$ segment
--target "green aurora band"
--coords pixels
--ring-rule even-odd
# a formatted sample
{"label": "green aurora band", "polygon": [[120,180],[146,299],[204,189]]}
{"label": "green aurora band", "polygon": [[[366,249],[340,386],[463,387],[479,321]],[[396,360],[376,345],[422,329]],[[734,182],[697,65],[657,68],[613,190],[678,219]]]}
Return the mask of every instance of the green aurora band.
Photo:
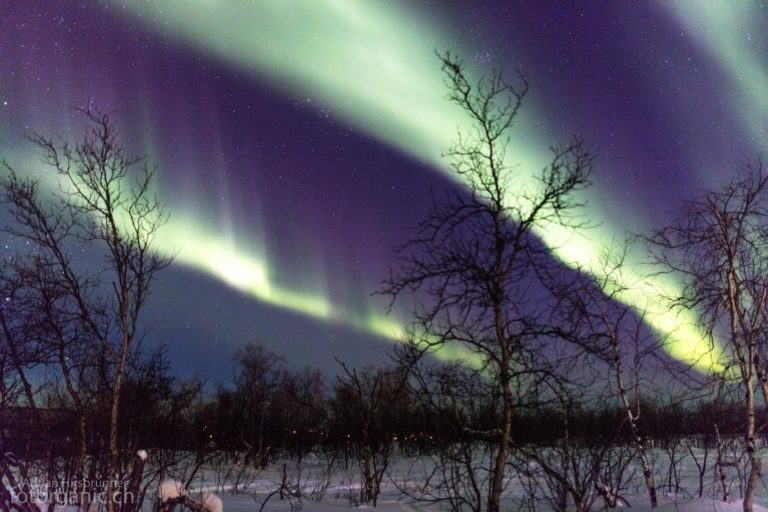
{"label": "green aurora band", "polygon": [[[451,175],[446,162],[439,155],[466,122],[462,113],[443,98],[444,82],[433,53],[435,48],[450,48],[460,54],[467,54],[451,37],[434,31],[415,13],[381,2],[353,2],[342,0],[292,2],[272,1],[223,3],[210,0],[168,0],[161,2],[114,2],[119,8],[147,25],[159,24],[206,55],[222,60],[262,81],[266,78],[290,95],[333,110],[336,116],[399,150]],[[375,312],[362,318],[330,302],[322,291],[299,292],[282,287],[270,277],[268,258],[261,248],[230,236],[223,236],[216,226],[207,225],[192,209],[175,213],[156,246],[163,252],[176,255],[177,261],[211,275],[261,301],[324,320],[337,322],[385,337],[402,339],[405,334],[402,322]],[[621,275],[606,276],[598,264],[605,249],[624,236],[620,227],[604,221],[599,227],[577,233],[553,224],[537,232],[561,263],[607,280],[618,290],[617,299],[635,308],[662,341],[664,349],[673,357],[693,365],[701,371],[720,371],[721,348],[711,352],[709,339],[699,328],[694,311],[672,311],[663,297],[675,296],[681,285],[670,278],[645,276],[639,260],[629,261]],[[518,123],[526,127],[521,136],[512,141],[509,148],[510,162],[519,163],[518,173],[533,172],[546,166],[550,154],[540,141],[555,140],[535,122],[537,109],[529,103]],[[607,215],[592,201],[586,214],[593,219],[617,219],[616,214]],[[445,351],[438,355],[449,359],[459,352]],[[520,176],[532,187],[531,175]]]}
{"label": "green aurora band", "polygon": [[661,3],[675,19],[718,64],[728,79],[730,88],[733,92],[730,96],[740,98],[742,102],[738,109],[738,121],[744,123],[746,131],[756,141],[765,139],[768,122],[768,74],[765,69],[765,56],[757,53],[750,41],[754,38],[765,38],[765,27],[761,25],[759,17],[753,15],[755,10],[760,8],[758,2],[740,2],[732,3],[708,1],[701,4],[684,0],[675,0]]}

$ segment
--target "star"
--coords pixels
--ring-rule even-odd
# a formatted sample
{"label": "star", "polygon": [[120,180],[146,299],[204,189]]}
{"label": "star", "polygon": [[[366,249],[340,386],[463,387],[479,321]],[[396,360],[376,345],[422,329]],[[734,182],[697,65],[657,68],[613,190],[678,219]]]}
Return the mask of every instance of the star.
{"label": "star", "polygon": [[[516,68],[530,75],[531,93],[512,136],[508,162],[520,184],[549,161],[548,145],[564,143],[576,131],[599,154],[596,186],[584,191],[585,217],[596,225],[583,240],[552,241],[552,247],[587,266],[601,241],[663,227],[685,192],[708,187],[731,164],[758,152],[766,111],[759,92],[765,90],[764,42],[757,36],[767,16],[747,6],[742,16],[725,5],[703,11],[684,2],[612,10],[586,4],[575,10],[543,9],[523,0],[488,2],[484,7],[453,4],[439,17],[421,17],[395,3],[366,3],[354,12],[373,32],[346,23],[348,11],[301,3],[301,16],[284,16],[281,6],[248,1],[224,10],[198,1],[189,16],[176,16],[160,2],[123,2],[106,17],[100,8],[68,9],[81,2],[63,0],[20,13],[0,1],[0,18],[14,16],[0,43],[0,56],[14,56],[9,65],[0,66],[0,154],[22,168],[40,161],[23,137],[28,133],[78,138],[83,121],[71,105],[114,111],[120,134],[136,153],[157,164],[158,195],[171,216],[153,248],[176,257],[166,286],[158,287],[156,316],[163,322],[152,336],[169,340],[171,348],[202,346],[218,334],[220,347],[234,347],[245,330],[264,340],[286,340],[298,364],[327,364],[330,371],[338,370],[325,345],[314,340],[321,326],[333,348],[359,343],[359,337],[394,331],[378,315],[395,323],[371,293],[378,288],[394,248],[405,241],[433,192],[438,200],[458,183],[447,161],[439,158],[467,119],[448,102],[435,50],[455,53],[478,78],[496,67],[514,81]],[[0,256],[28,250],[21,241],[0,241]],[[209,297],[220,311],[254,308],[256,314],[214,314],[200,297]],[[253,32],[248,20],[267,20],[274,30]],[[373,351],[350,349],[347,355],[361,362]],[[95,56],[92,60],[63,59],[61,52]],[[76,26],[98,25],[100,30],[68,32]],[[312,19],[312,31],[303,30],[298,19]],[[209,363],[200,351],[186,359]],[[190,295],[188,281],[206,292]],[[219,350],[223,367],[229,363],[227,350]],[[514,16],[500,7],[514,4]]]}

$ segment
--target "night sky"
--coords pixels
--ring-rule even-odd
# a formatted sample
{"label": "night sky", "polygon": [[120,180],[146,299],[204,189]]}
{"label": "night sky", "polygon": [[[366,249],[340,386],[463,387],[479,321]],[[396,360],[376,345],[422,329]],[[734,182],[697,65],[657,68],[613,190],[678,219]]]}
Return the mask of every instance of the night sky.
{"label": "night sky", "polygon": [[[604,243],[663,225],[680,202],[717,183],[768,146],[768,7],[761,2],[671,1],[580,2],[562,1],[454,2],[136,0],[129,2],[79,2],[49,0],[0,3],[0,155],[19,170],[46,176],[24,134],[37,132],[76,139],[83,121],[71,108],[91,105],[114,112],[124,142],[159,165],[157,192],[172,213],[156,249],[176,256],[175,264],[161,275],[146,313],[149,344],[166,343],[174,368],[184,375],[200,371],[214,378],[228,376],[232,352],[249,341],[263,343],[297,367],[306,364],[335,372],[334,356],[353,364],[379,363],[407,318],[403,313],[384,314],[385,299],[371,295],[393,262],[393,247],[405,239],[428,205],[430,196],[459,186],[440,157],[466,119],[447,100],[435,50],[449,50],[463,57],[475,78],[494,69],[526,71],[531,87],[508,154],[523,190],[547,160],[549,148],[579,134],[598,155],[593,187],[586,193],[588,217],[598,226],[586,232],[565,234],[553,229],[540,234],[563,264],[589,270]],[[621,300],[650,309],[649,324],[660,333],[677,332],[679,357],[696,350],[697,333],[653,308],[656,290],[675,290],[676,282],[637,283]],[[3,251],[24,250],[16,240],[5,238]],[[642,272],[638,257],[629,270]]]}

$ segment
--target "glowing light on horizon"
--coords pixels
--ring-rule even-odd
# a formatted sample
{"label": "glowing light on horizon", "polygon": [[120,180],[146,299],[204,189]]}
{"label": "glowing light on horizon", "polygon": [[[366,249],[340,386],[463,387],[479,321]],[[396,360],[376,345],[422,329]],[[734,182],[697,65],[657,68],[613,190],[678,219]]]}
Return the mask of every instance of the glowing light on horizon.
{"label": "glowing light on horizon", "polygon": [[[439,152],[455,138],[456,130],[466,124],[465,116],[443,98],[443,79],[433,54],[433,48],[450,48],[467,55],[449,35],[433,30],[415,15],[381,3],[341,1],[288,3],[275,1],[223,5],[219,2],[170,0],[166,2],[115,2],[145,24],[160,24],[206,53],[262,80],[267,79],[295,97],[333,109],[334,115],[398,149],[451,175]],[[402,335],[403,329],[395,322],[372,317],[362,322],[331,304],[321,293],[299,293],[279,287],[271,278],[266,258],[249,248],[232,247],[220,235],[198,227],[194,212],[182,212],[182,220],[173,220],[168,227],[168,238],[159,248],[164,251],[178,251],[178,261],[216,276],[263,301],[320,318],[339,321],[380,335],[390,329]],[[663,296],[673,296],[679,285],[656,278],[633,278],[617,284],[619,300],[643,312],[648,324],[665,340],[664,348],[675,358],[692,363],[701,370],[719,370],[719,351],[710,352],[709,339],[697,328],[694,313],[673,313],[664,305]],[[623,231],[607,221],[601,227],[585,232],[574,233],[557,226],[549,226],[538,233],[562,263],[605,278],[597,264],[602,250]],[[549,155],[541,141],[558,140],[532,122],[539,110],[527,105],[518,124],[526,127],[509,147],[509,163],[519,163],[518,177],[528,184],[533,173],[546,165]],[[626,272],[636,276],[641,274],[637,261]],[[593,205],[588,213],[594,216],[600,209]]]}

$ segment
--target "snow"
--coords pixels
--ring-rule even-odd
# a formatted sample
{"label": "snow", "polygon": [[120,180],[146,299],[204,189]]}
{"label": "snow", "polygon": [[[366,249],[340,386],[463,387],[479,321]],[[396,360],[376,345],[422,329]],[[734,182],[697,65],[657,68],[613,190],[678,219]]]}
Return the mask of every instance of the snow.
{"label": "snow", "polygon": [[36,497],[34,500],[34,506],[41,512],[46,512],[47,510],[47,505],[48,504]]}
{"label": "snow", "polygon": [[206,492],[203,496],[202,501],[202,505],[207,508],[209,512],[223,512],[223,504],[221,499],[215,494],[211,492]]}
{"label": "snow", "polygon": [[[232,484],[221,480],[214,466],[205,468],[188,491],[189,495],[213,512],[258,512],[263,504],[264,510],[279,512],[337,512],[362,509],[378,510],[382,512],[423,512],[448,510],[439,506],[414,502],[402,496],[393,482],[413,484],[415,488],[423,483],[423,476],[413,468],[428,469],[423,459],[397,458],[382,482],[382,491],[376,508],[356,503],[360,488],[359,469],[353,461],[348,468],[334,468],[327,490],[318,501],[312,499],[313,492],[323,481],[323,459],[309,455],[299,469],[294,462],[280,461],[263,471],[257,471],[248,478],[247,488],[233,494]],[[703,498],[691,497],[698,493],[698,476],[693,460],[689,457],[679,464],[680,490],[676,495],[664,491],[667,466],[664,451],[654,450],[652,454],[658,487],[658,507],[651,510],[649,498],[643,486],[641,475],[635,467],[636,478],[628,488],[621,489],[619,494],[632,508],[619,504],[616,509],[640,512],[741,512],[744,504],[736,497],[729,504],[717,499],[717,488],[712,470],[707,471]],[[511,511],[519,510],[523,490],[516,475],[511,475],[502,509]],[[281,500],[276,492],[283,477],[282,464],[287,463],[289,483],[292,489],[301,489],[302,499],[287,496]],[[768,489],[761,486],[756,497],[755,512],[768,512]],[[603,498],[597,496],[591,511],[605,510]],[[552,509],[541,500],[536,510],[546,511]],[[731,491],[734,496],[739,496],[738,483],[733,481]]]}
{"label": "snow", "polygon": [[[335,466],[329,474],[326,460],[322,456],[310,455],[299,465],[291,461],[280,461],[263,471],[254,469],[245,479],[234,482],[222,476],[222,469],[230,468],[226,460],[214,461],[202,468],[188,490],[182,485],[183,471],[174,475],[181,480],[166,479],[155,489],[161,502],[188,495],[211,512],[258,512],[263,505],[263,510],[279,512],[338,512],[359,509],[369,509],[384,512],[419,512],[448,510],[436,505],[415,502],[403,496],[398,489],[398,485],[416,489],[424,485],[424,478],[432,468],[425,458],[396,457],[382,483],[382,491],[375,509],[370,504],[358,504],[360,492],[360,476],[356,461],[350,461],[349,468]],[[739,498],[742,491],[735,468],[728,476],[733,499],[728,504],[719,499],[719,485],[711,461],[702,486],[703,498],[697,497],[699,490],[699,476],[694,457],[700,460],[703,453],[694,448],[679,459],[676,467],[677,481],[669,480],[667,456],[662,449],[653,449],[650,454],[657,484],[659,507],[652,509],[637,466],[628,469],[634,476],[619,489],[619,494],[629,507],[620,502],[616,509],[641,512],[741,512],[744,503]],[[503,510],[519,510],[526,492],[518,475],[510,473],[502,505]],[[754,512],[768,512],[768,487],[759,483]],[[284,478],[283,463],[287,468],[287,489],[282,500],[277,492]],[[597,496],[591,511],[605,510],[603,498]],[[538,499],[536,510],[546,511],[551,509],[543,499]],[[76,508],[56,506],[55,512],[78,512]],[[154,498],[144,501],[144,511],[150,511]],[[38,508],[43,512],[47,512],[46,504],[39,503]],[[151,474],[153,468],[146,468],[145,476]],[[768,447],[764,447],[764,455],[768,458]],[[528,503],[522,509],[529,510]],[[668,492],[671,487],[676,493]]]}
{"label": "snow", "polygon": [[160,485],[158,489],[158,497],[161,502],[177,498],[186,494],[183,484],[177,480],[172,480],[164,480]]}
{"label": "snow", "polygon": [[[673,501],[667,503],[660,499],[660,505],[654,510],[660,512],[671,511],[680,512],[741,512],[743,509],[743,500],[738,500],[728,503],[711,499],[699,498],[694,499]],[[651,511],[650,504],[643,506],[633,506],[633,511]],[[753,510],[756,512],[766,512],[768,509],[759,505],[754,505]]]}
{"label": "snow", "polygon": [[[705,498],[690,498],[684,499],[663,497],[659,497],[659,506],[655,509],[651,509],[649,500],[646,495],[627,495],[631,508],[618,506],[612,510],[634,512],[740,512],[744,509],[741,499],[728,503]],[[333,498],[319,502],[303,501],[301,512],[348,512],[352,510],[359,510],[368,509],[382,512],[425,511],[439,512],[441,509],[435,506],[409,503],[398,499],[392,496],[388,496],[381,500],[376,508],[369,506],[363,506],[351,507],[347,501]],[[248,495],[225,495],[223,498],[224,512],[258,512],[262,502]],[[291,512],[291,504],[286,500],[280,500],[276,497],[270,500],[265,510],[280,512]],[[598,500],[592,508],[595,512],[605,510],[602,501]],[[755,505],[754,512],[768,512],[768,508]],[[538,510],[545,511],[550,510],[547,506],[543,505]]]}

